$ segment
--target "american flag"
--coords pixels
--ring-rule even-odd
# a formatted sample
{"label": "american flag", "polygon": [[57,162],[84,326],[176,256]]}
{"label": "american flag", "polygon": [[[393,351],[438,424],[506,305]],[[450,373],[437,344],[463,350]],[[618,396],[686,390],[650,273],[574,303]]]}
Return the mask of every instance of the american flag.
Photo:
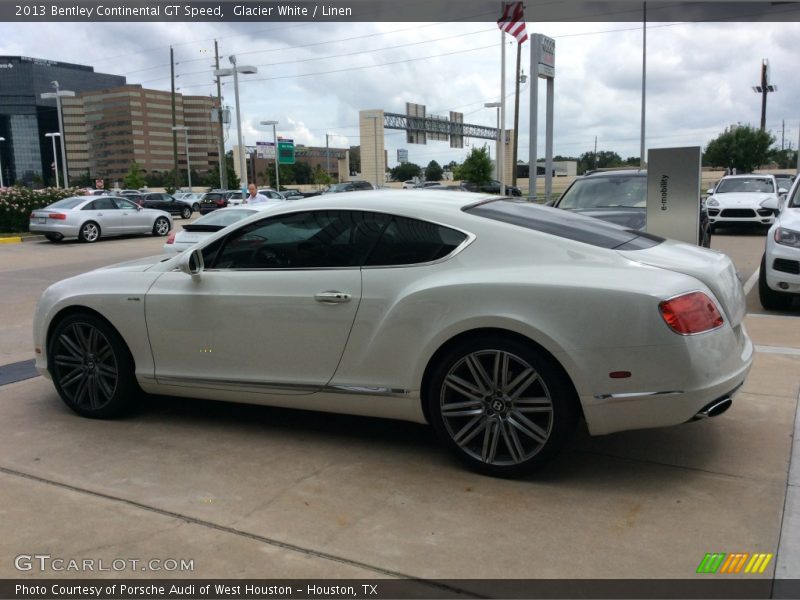
{"label": "american flag", "polygon": [[524,43],[528,38],[523,10],[523,2],[503,3],[503,13],[501,17],[497,22],[499,28],[515,37],[520,44]]}

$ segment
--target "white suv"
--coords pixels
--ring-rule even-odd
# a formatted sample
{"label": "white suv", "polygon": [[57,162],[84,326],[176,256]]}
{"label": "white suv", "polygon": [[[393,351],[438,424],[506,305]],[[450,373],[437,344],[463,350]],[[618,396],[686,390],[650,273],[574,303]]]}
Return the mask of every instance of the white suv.
{"label": "white suv", "polygon": [[[748,174],[750,175],[733,175],[724,177],[713,190],[708,191],[710,195],[706,201],[710,224],[712,230],[715,226],[737,223],[772,225],[775,219],[774,210],[764,206],[764,202],[773,201],[777,207],[779,192],[775,178],[771,175]],[[785,194],[789,190],[781,188]]]}
{"label": "white suv", "polygon": [[767,234],[765,254],[762,259],[759,280],[759,296],[762,306],[769,310],[784,310],[790,308],[794,297],[800,297],[800,177],[794,184],[788,198],[784,196],[780,201],[767,201],[766,206],[778,210],[778,216]]}

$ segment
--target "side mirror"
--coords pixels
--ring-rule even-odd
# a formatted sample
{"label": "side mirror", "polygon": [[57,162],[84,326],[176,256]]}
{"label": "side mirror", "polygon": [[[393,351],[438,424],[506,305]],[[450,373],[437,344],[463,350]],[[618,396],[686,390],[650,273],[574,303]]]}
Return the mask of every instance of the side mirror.
{"label": "side mirror", "polygon": [[760,204],[761,207],[767,209],[775,211],[779,210],[779,206],[777,198],[771,197]]}
{"label": "side mirror", "polygon": [[706,190],[706,193],[710,195],[714,193],[714,188],[710,188]]}
{"label": "side mirror", "polygon": [[178,266],[181,271],[192,276],[198,276],[204,268],[204,263],[203,261],[202,250],[196,249],[181,256]]}
{"label": "side mirror", "polygon": [[788,194],[788,190],[786,188],[782,187],[781,187],[778,189],[778,193],[782,195]]}

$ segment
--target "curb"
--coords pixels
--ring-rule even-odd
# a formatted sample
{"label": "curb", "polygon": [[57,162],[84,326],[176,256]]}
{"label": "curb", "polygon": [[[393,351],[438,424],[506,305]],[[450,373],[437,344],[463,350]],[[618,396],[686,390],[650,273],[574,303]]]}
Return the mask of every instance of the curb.
{"label": "curb", "polygon": [[0,245],[5,244],[13,244],[36,241],[42,241],[46,239],[44,235],[36,235],[32,236],[24,236],[0,237]]}

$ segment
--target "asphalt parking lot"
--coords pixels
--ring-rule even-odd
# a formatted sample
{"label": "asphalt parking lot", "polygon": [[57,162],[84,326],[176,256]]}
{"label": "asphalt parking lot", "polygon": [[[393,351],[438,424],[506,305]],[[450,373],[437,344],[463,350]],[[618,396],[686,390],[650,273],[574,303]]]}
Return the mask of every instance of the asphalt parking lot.
{"label": "asphalt parking lot", "polygon": [[[538,477],[513,481],[485,478],[464,470],[439,448],[430,430],[415,424],[260,407],[153,397],[135,415],[120,421],[94,421],[77,417],[63,405],[49,381],[36,377],[0,386],[0,577],[164,577],[165,573],[136,569],[101,573],[18,571],[14,559],[21,554],[45,554],[67,558],[192,559],[193,571],[168,573],[172,577],[287,578],[693,578],[706,552],[775,553],[762,578],[800,578],[800,457],[796,452],[790,475],[800,382],[800,307],[782,314],[761,310],[754,277],[764,246],[763,232],[723,231],[713,237],[712,246],[731,255],[749,289],[747,327],[758,351],[750,376],[730,411],[717,418],[677,427],[591,438],[581,430],[564,453]],[[95,244],[32,242],[0,247],[0,285],[4,309],[0,315],[0,366],[32,359],[31,322],[35,300],[51,282],[97,267],[160,252],[165,239],[148,237],[102,240]]]}

